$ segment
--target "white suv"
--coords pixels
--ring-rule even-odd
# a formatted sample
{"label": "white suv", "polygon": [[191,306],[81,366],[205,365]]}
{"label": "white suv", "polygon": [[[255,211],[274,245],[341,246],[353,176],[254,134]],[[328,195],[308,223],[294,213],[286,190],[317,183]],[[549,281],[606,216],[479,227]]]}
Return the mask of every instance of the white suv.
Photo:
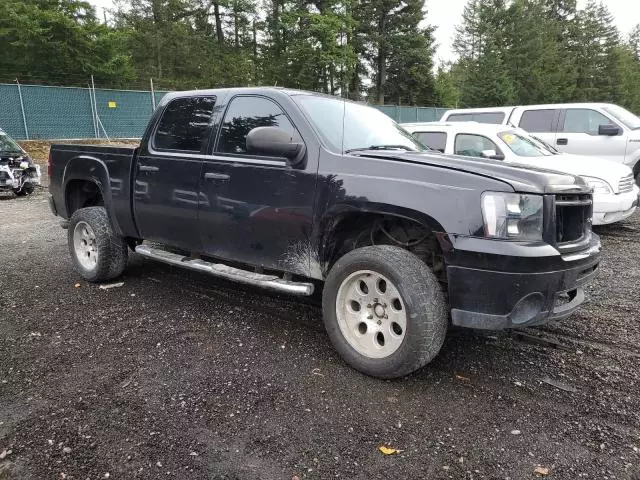
{"label": "white suv", "polygon": [[563,152],[581,155],[595,156],[626,164],[632,169],[636,179],[640,173],[640,118],[620,106],[604,103],[571,103],[567,104],[557,104],[454,110],[449,110],[442,116],[441,121],[452,122],[470,121],[517,126],[535,135]]}
{"label": "white suv", "polygon": [[593,223],[597,225],[608,224],[623,220],[634,213],[639,199],[640,189],[634,184],[631,169],[619,163],[597,158],[561,153],[540,139],[519,128],[501,125],[484,124],[475,122],[429,122],[425,123],[410,123],[400,125],[425,145],[446,154],[480,157],[522,165],[529,168],[540,168],[573,174],[583,177],[594,190],[594,202]]}

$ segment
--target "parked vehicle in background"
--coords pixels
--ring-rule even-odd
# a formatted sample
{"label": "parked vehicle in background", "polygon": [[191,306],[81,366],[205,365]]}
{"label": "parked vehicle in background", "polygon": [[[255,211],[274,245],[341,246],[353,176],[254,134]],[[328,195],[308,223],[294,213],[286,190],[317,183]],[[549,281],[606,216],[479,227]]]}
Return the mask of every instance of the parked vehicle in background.
{"label": "parked vehicle in background", "polygon": [[428,122],[404,124],[400,125],[423,144],[446,154],[480,157],[536,168],[543,168],[581,176],[594,189],[593,204],[593,224],[598,225],[614,223],[629,217],[636,210],[640,189],[634,184],[631,169],[625,165],[598,158],[561,153],[535,138],[522,129],[499,125],[485,124],[473,122]]}
{"label": "parked vehicle in background", "polygon": [[600,239],[591,232],[592,194],[583,179],[566,174],[527,170],[476,159],[454,159],[430,152],[387,116],[373,108],[329,96],[275,88],[248,88],[169,93],[153,115],[139,148],[66,145],[52,145],[50,157],[50,203],[53,213],[67,219],[69,252],[77,272],[89,281],[105,281],[121,274],[127,263],[128,248],[155,260],[283,293],[309,295],[321,284],[324,324],[332,343],[347,363],[367,374],[384,378],[403,376],[431,361],[441,349],[450,319],[458,326],[492,329],[537,325],[572,314],[585,299],[583,286],[594,277],[599,263]]}
{"label": "parked vehicle in background", "polygon": [[470,121],[517,126],[538,137],[563,152],[580,155],[595,156],[625,164],[632,169],[634,178],[638,179],[640,172],[640,118],[622,107],[613,104],[601,103],[571,103],[567,104],[555,104],[489,108],[449,110],[443,114],[441,121],[451,122]]}
{"label": "parked vehicle in background", "polygon": [[28,155],[7,133],[0,129],[0,191],[11,191],[17,195],[22,196],[32,194],[35,188],[41,181],[40,166],[33,162]]}

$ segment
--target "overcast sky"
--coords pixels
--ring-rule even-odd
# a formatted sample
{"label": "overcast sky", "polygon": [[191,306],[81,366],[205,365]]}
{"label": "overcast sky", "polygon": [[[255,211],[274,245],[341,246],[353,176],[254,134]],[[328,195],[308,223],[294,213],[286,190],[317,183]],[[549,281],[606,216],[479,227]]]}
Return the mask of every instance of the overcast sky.
{"label": "overcast sky", "polygon": [[[468,0],[424,0],[428,12],[426,21],[437,27],[435,35],[438,46],[436,57],[437,62],[453,60],[454,56],[451,47],[456,26],[460,21],[464,6]],[[614,16],[617,25],[622,34],[626,36],[636,23],[640,22],[640,0],[603,0]],[[113,8],[113,0],[88,0],[99,8],[98,12],[101,16],[101,8]],[[577,0],[581,8],[586,4],[588,0]]]}

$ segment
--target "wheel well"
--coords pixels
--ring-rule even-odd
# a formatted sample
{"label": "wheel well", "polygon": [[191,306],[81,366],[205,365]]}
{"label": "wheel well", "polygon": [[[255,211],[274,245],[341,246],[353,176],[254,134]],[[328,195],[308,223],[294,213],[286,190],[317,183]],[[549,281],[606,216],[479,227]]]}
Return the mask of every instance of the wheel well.
{"label": "wheel well", "polygon": [[637,182],[640,182],[640,160],[638,160],[633,168],[633,175]]}
{"label": "wheel well", "polygon": [[373,245],[392,245],[401,247],[413,253],[429,266],[436,275],[440,282],[446,283],[446,271],[443,252],[439,242],[433,230],[429,227],[416,221],[397,216],[374,213],[354,213],[341,218],[333,227],[331,238],[325,246],[325,263],[327,270],[342,256],[353,249]]}
{"label": "wheel well", "polygon": [[66,203],[68,216],[71,216],[77,209],[93,206],[104,206],[104,201],[101,190],[96,183],[86,180],[73,180],[68,183],[66,190]]}

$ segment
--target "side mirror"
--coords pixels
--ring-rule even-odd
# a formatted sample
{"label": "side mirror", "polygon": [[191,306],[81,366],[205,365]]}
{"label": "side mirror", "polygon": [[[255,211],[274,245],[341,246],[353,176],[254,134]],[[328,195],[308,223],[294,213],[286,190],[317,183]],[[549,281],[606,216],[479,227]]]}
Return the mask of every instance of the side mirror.
{"label": "side mirror", "polygon": [[618,126],[610,124],[600,124],[598,128],[598,135],[605,136],[616,136],[620,134],[621,130]]}
{"label": "side mirror", "polygon": [[286,158],[297,164],[303,158],[305,151],[305,145],[301,142],[296,142],[289,133],[278,127],[268,126],[263,127],[257,127],[253,129],[247,134],[246,141],[247,152],[255,154]]}
{"label": "side mirror", "polygon": [[482,158],[485,158],[497,160],[503,160],[505,159],[504,155],[499,154],[494,150],[483,150],[481,153]]}

